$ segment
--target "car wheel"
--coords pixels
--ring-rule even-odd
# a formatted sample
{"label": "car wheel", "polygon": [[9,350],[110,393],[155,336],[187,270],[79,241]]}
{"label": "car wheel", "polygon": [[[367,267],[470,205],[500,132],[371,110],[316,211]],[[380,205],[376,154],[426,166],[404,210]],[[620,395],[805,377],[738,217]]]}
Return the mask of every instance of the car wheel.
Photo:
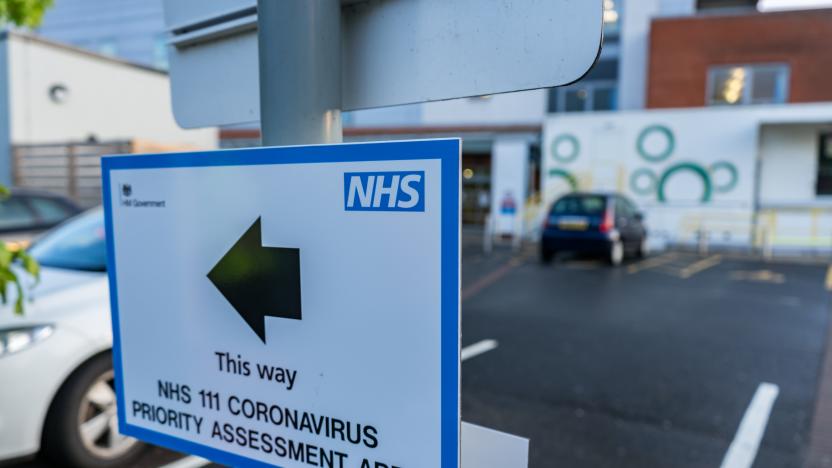
{"label": "car wheel", "polygon": [[544,264],[549,264],[553,261],[555,256],[555,252],[551,250],[545,248],[541,248],[540,255],[541,262]]}
{"label": "car wheel", "polygon": [[624,249],[623,244],[620,240],[612,243],[609,254],[608,259],[609,263],[613,266],[618,266],[623,262],[624,256]]}
{"label": "car wheel", "polygon": [[43,445],[44,455],[59,465],[83,468],[108,468],[128,465],[140,455],[144,445],[135,439],[121,435],[118,431],[118,425],[115,388],[111,354],[107,353],[93,358],[76,370],[64,384],[50,408],[44,428]]}

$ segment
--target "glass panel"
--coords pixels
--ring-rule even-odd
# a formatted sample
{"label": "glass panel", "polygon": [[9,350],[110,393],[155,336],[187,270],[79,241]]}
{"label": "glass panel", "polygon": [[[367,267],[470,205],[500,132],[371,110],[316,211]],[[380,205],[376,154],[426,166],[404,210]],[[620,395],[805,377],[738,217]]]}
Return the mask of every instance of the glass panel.
{"label": "glass panel", "polygon": [[615,95],[616,97],[615,89],[611,88],[598,88],[594,90],[593,99],[593,110],[600,111],[613,110],[616,108],[615,103]]}
{"label": "glass panel", "polygon": [[720,105],[734,105],[743,103],[743,98],[748,78],[748,71],[742,67],[734,67],[730,68],[719,68],[711,71],[711,80],[710,103]]}
{"label": "glass panel", "polygon": [[832,195],[832,134],[821,135],[820,144],[818,165],[816,195]]}
{"label": "glass panel", "polygon": [[832,195],[832,175],[828,175],[818,174],[817,195]]}
{"label": "glass panel", "polygon": [[106,271],[106,254],[105,235],[103,221],[103,211],[95,210],[73,220],[54,231],[38,242],[30,249],[30,253],[44,266],[58,268],[92,271]]}
{"label": "glass panel", "polygon": [[786,76],[785,68],[764,68],[754,69],[754,73],[752,95],[752,101],[755,103],[781,103],[785,102],[785,88],[784,84]]}
{"label": "glass panel", "polygon": [[616,199],[616,213],[620,216],[629,218],[633,216],[635,212],[631,208],[629,204],[623,199]]}
{"label": "glass panel", "polygon": [[571,196],[560,199],[554,206],[552,210],[552,214],[587,215],[597,215],[602,213],[606,207],[606,199],[601,196]]}
{"label": "glass panel", "polygon": [[0,230],[7,229],[16,229],[33,227],[36,223],[34,215],[19,198],[13,197],[0,202]]}
{"label": "glass panel", "polygon": [[604,0],[604,12],[603,16],[604,24],[604,30],[605,36],[610,37],[617,36],[620,31],[620,17],[618,5],[618,0]]}
{"label": "glass panel", "polygon": [[51,224],[59,222],[69,217],[71,213],[62,205],[54,200],[46,198],[34,197],[29,199],[29,202],[35,212],[42,222]]}
{"label": "glass panel", "polygon": [[565,112],[582,112],[586,110],[586,105],[587,91],[582,89],[578,90],[569,90],[565,92]]}
{"label": "glass panel", "polygon": [[[548,96],[548,100],[547,109],[549,113],[554,113],[558,112],[558,102],[559,94],[557,88],[552,88],[547,91]],[[343,122],[344,126],[347,126],[346,122]],[[351,115],[348,112],[347,115]],[[343,119],[343,114],[342,115],[342,121]]]}
{"label": "glass panel", "polygon": [[832,165],[832,134],[827,134],[822,136],[822,153],[823,163],[826,164]]}

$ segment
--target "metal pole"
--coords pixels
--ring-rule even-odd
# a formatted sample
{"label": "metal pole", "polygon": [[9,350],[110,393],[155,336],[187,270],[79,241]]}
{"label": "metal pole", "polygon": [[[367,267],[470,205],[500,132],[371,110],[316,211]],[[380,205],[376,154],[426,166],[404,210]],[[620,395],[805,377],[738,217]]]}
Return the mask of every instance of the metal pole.
{"label": "metal pole", "polygon": [[341,112],[341,11],[339,0],[258,0],[258,27],[261,135],[263,146],[337,143],[342,141]]}

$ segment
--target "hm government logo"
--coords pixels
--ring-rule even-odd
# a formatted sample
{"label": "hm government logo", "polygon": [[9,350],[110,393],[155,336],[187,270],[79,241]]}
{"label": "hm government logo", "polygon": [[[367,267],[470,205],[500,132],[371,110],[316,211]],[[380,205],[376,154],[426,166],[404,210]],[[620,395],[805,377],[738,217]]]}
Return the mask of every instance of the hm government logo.
{"label": "hm government logo", "polygon": [[425,175],[424,171],[401,171],[399,172],[350,172],[344,174],[344,205],[346,211],[388,211],[425,212]]}
{"label": "hm government logo", "polygon": [[132,184],[128,183],[120,183],[119,204],[124,207],[147,208],[164,208],[166,204],[166,200],[147,200],[135,198],[131,198],[134,192]]}

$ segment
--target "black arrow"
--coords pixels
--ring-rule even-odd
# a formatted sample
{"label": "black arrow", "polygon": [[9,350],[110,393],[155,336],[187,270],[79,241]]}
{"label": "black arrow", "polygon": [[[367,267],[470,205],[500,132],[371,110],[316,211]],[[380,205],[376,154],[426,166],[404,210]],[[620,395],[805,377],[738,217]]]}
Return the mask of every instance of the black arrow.
{"label": "black arrow", "polygon": [[265,344],[265,317],[277,317],[301,320],[301,301],[299,249],[287,248],[263,247],[261,237],[261,220],[259,217],[254,223],[212,269],[207,275],[209,279],[256,334]]}

